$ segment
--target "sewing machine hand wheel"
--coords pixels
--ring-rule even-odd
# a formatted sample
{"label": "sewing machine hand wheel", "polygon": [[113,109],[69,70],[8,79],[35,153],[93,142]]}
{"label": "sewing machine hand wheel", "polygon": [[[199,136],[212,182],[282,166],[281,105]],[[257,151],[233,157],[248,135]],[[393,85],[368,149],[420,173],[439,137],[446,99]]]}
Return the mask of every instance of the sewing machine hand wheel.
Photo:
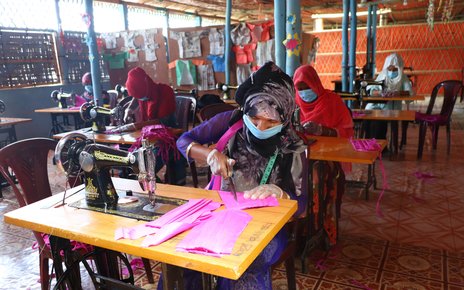
{"label": "sewing machine hand wheel", "polygon": [[6,109],[6,107],[3,101],[0,100],[0,114],[4,113]]}
{"label": "sewing machine hand wheel", "polygon": [[70,133],[63,137],[58,143],[55,150],[55,161],[57,165],[62,171],[66,173],[67,177],[75,177],[79,174],[80,170],[79,157],[80,153],[85,146],[88,138],[84,134],[76,133]]}

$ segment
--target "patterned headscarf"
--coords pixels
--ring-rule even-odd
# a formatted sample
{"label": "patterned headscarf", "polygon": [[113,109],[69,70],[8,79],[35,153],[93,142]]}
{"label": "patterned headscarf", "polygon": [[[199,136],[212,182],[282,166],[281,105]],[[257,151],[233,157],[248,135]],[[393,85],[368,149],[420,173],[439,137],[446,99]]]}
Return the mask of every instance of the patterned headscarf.
{"label": "patterned headscarf", "polygon": [[[277,114],[283,125],[282,132],[274,137],[279,140],[265,140],[269,145],[275,141],[277,148],[284,153],[297,152],[304,151],[303,141],[296,135],[291,123],[293,113],[296,107],[294,98],[295,92],[292,79],[272,62],[268,62],[253,74],[243,83],[238,87],[235,97],[236,101],[240,106],[242,110],[240,115],[234,117],[232,123],[236,122],[243,114],[254,113],[264,110],[271,115]],[[245,125],[243,129],[248,151],[258,154],[259,148],[256,148],[256,141]],[[275,120],[275,117],[270,118]]]}

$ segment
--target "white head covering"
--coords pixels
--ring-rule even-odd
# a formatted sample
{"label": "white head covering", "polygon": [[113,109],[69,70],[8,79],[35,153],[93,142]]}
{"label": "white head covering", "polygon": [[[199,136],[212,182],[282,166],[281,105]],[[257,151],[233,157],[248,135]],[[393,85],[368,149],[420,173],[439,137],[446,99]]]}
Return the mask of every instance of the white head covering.
{"label": "white head covering", "polygon": [[[400,91],[402,88],[403,71],[404,67],[404,62],[402,58],[397,53],[393,53],[386,57],[383,68],[376,79],[376,81],[385,81],[385,88],[389,91]],[[395,66],[398,70],[398,76],[393,79],[389,78],[387,72],[387,68],[391,65]]]}

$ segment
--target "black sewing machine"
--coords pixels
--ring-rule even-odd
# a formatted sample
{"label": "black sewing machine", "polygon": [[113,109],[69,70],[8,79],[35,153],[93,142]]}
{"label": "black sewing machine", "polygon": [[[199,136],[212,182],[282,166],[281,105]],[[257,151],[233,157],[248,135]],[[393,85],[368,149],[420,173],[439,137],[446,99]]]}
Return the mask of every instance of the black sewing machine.
{"label": "black sewing machine", "polygon": [[125,98],[129,96],[128,89],[123,86],[119,84],[118,83],[115,87],[115,90],[119,93],[117,94],[122,95],[122,98]]}
{"label": "black sewing machine", "polygon": [[238,89],[238,86],[234,86],[222,83],[217,83],[216,85],[216,89],[223,92],[223,99],[225,99],[226,100],[230,98],[229,94],[230,90],[234,89],[234,90]]}
{"label": "black sewing machine", "polygon": [[111,109],[94,105],[93,102],[88,102],[83,104],[80,108],[80,114],[82,119],[87,122],[92,122],[92,131],[101,133],[106,131],[106,124],[111,116],[114,120],[117,126],[123,125],[124,109],[122,106],[118,105],[115,108]]}
{"label": "black sewing machine", "polygon": [[67,99],[71,99],[74,98],[75,94],[73,93],[64,93],[62,88],[59,90],[53,90],[51,94],[51,98],[56,102],[58,102],[58,107],[61,108],[68,108]]}
{"label": "black sewing machine", "polygon": [[69,178],[76,178],[82,171],[85,179],[85,196],[87,205],[90,206],[108,209],[116,208],[118,201],[118,196],[111,179],[110,170],[114,167],[126,167],[131,168],[138,177],[143,189],[148,191],[150,204],[146,205],[143,209],[149,211],[154,210],[155,206],[155,194],[156,184],[155,165],[156,161],[152,146],[145,141],[142,142],[142,147],[133,152],[122,151],[111,147],[95,143],[94,140],[88,139],[85,135],[78,133],[70,133],[62,138],[57,145],[55,151],[55,160],[60,169],[64,171]]}

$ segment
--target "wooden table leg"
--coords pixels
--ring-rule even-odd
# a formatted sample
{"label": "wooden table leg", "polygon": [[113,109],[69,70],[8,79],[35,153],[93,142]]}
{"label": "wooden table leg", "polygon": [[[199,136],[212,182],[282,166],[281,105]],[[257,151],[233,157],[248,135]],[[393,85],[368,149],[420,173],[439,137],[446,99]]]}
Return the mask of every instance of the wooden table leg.
{"label": "wooden table leg", "polygon": [[180,290],[185,289],[183,283],[183,272],[182,268],[172,265],[164,263],[161,264],[162,267],[163,279],[163,289],[175,289]]}

